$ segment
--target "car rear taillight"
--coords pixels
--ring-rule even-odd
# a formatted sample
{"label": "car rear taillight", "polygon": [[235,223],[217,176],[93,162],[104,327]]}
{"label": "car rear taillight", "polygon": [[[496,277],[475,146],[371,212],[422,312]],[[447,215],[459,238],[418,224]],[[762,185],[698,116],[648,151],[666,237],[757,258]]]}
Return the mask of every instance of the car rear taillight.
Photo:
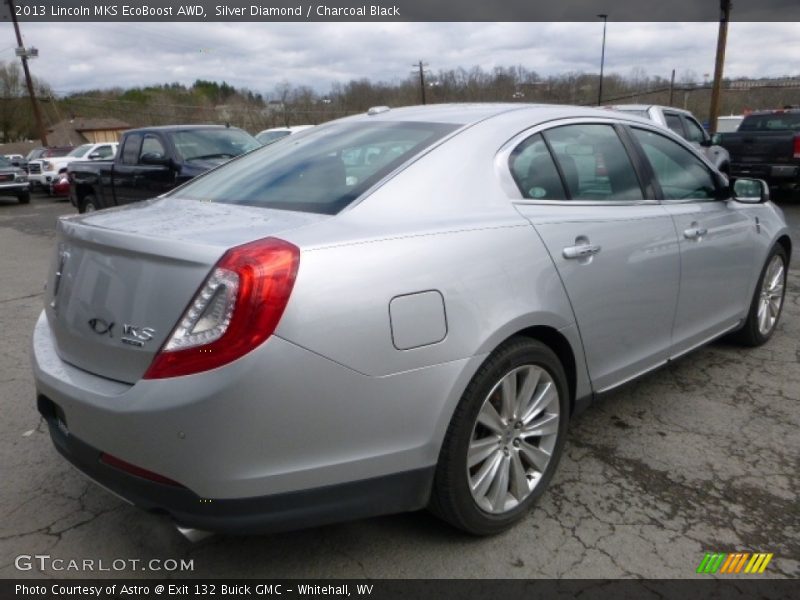
{"label": "car rear taillight", "polygon": [[273,238],[267,238],[229,249],[218,262],[192,300],[180,320],[144,375],[145,380],[187,375],[220,367],[243,356],[268,339],[275,330],[288,302],[297,275],[300,253],[297,247],[285,241]]}
{"label": "car rear taillight", "polygon": [[800,134],[799,134],[794,137],[793,144],[793,157],[796,159],[800,159]]}

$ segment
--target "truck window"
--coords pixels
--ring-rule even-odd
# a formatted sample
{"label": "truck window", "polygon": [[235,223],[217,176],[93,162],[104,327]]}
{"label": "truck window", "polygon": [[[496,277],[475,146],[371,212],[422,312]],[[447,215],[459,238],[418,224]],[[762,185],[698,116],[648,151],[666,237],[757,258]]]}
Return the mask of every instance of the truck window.
{"label": "truck window", "polygon": [[159,138],[148,133],[144,138],[139,155],[139,161],[143,156],[148,155],[154,158],[166,158],[166,152],[163,144]]}
{"label": "truck window", "polygon": [[128,165],[134,165],[138,163],[139,154],[142,138],[141,134],[130,134],[125,139],[121,155],[123,164]]}
{"label": "truck window", "polygon": [[800,112],[794,113],[773,113],[757,115],[750,115],[744,118],[743,122],[739,125],[739,131],[800,131]]}

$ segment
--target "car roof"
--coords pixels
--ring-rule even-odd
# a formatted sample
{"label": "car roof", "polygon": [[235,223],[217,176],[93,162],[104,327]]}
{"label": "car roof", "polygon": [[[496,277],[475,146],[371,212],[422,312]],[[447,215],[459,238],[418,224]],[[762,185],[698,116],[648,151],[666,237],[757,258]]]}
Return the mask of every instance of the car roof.
{"label": "car roof", "polygon": [[[531,125],[542,122],[563,118],[585,117],[602,118],[621,118],[610,114],[607,109],[592,107],[554,104],[495,103],[474,104],[449,104],[414,106],[398,108],[382,108],[373,114],[364,113],[341,119],[348,122],[359,121],[366,122],[375,121],[398,122],[436,122],[467,126],[512,112],[523,113],[529,118]],[[632,120],[641,121],[641,119],[630,117]],[[624,119],[630,118],[625,114]]]}
{"label": "car roof", "polygon": [[652,108],[658,108],[662,110],[670,111],[685,114],[692,114],[691,111],[671,106],[651,104],[619,104],[615,105],[611,105],[610,108],[621,111],[630,110],[635,110],[646,111]]}
{"label": "car roof", "polygon": [[191,130],[225,129],[233,129],[241,131],[238,127],[214,124],[194,124],[190,125],[168,125],[145,127],[138,128],[127,130],[127,133],[138,133],[151,131],[168,132],[175,132]]}

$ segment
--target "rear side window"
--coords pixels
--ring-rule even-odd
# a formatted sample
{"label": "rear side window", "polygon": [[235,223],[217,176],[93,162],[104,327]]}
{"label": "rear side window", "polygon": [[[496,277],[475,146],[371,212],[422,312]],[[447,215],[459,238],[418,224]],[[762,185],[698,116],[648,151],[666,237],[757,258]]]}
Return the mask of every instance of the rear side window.
{"label": "rear side window", "polygon": [[336,214],[396,168],[458,127],[451,124],[416,122],[377,122],[339,123],[318,127],[303,136],[292,136],[283,142],[266,146],[192,181],[176,193],[179,197],[206,201],[327,214]]}
{"label": "rear side window", "polygon": [[665,199],[712,199],[716,197],[716,188],[713,176],[708,168],[691,152],[676,142],[656,133],[632,127],[633,134],[641,145],[652,167]]}
{"label": "rear side window", "polygon": [[541,135],[536,134],[523,142],[511,153],[509,164],[512,175],[525,199],[541,199],[564,200],[566,196],[561,179],[552,157]]}
{"label": "rear side window", "polygon": [[139,151],[141,144],[142,137],[141,134],[129,134],[125,140],[121,155],[123,164],[130,165],[134,165],[138,163]]}
{"label": "rear side window", "polygon": [[631,160],[613,127],[609,125],[593,124],[582,124],[557,127],[547,131],[544,135],[552,149],[572,200],[629,201],[642,200],[644,196]]}

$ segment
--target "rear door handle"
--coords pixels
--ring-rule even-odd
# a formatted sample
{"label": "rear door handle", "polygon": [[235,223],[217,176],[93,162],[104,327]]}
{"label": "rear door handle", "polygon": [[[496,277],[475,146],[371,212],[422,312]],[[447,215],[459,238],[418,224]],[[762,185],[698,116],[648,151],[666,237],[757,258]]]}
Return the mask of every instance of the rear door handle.
{"label": "rear door handle", "polygon": [[695,227],[684,230],[684,237],[687,239],[696,239],[701,237],[707,234],[707,229],[699,227]]}
{"label": "rear door handle", "polygon": [[563,257],[567,259],[575,259],[584,258],[595,255],[601,251],[601,246],[594,244],[581,244],[570,247],[565,247],[563,250]]}

